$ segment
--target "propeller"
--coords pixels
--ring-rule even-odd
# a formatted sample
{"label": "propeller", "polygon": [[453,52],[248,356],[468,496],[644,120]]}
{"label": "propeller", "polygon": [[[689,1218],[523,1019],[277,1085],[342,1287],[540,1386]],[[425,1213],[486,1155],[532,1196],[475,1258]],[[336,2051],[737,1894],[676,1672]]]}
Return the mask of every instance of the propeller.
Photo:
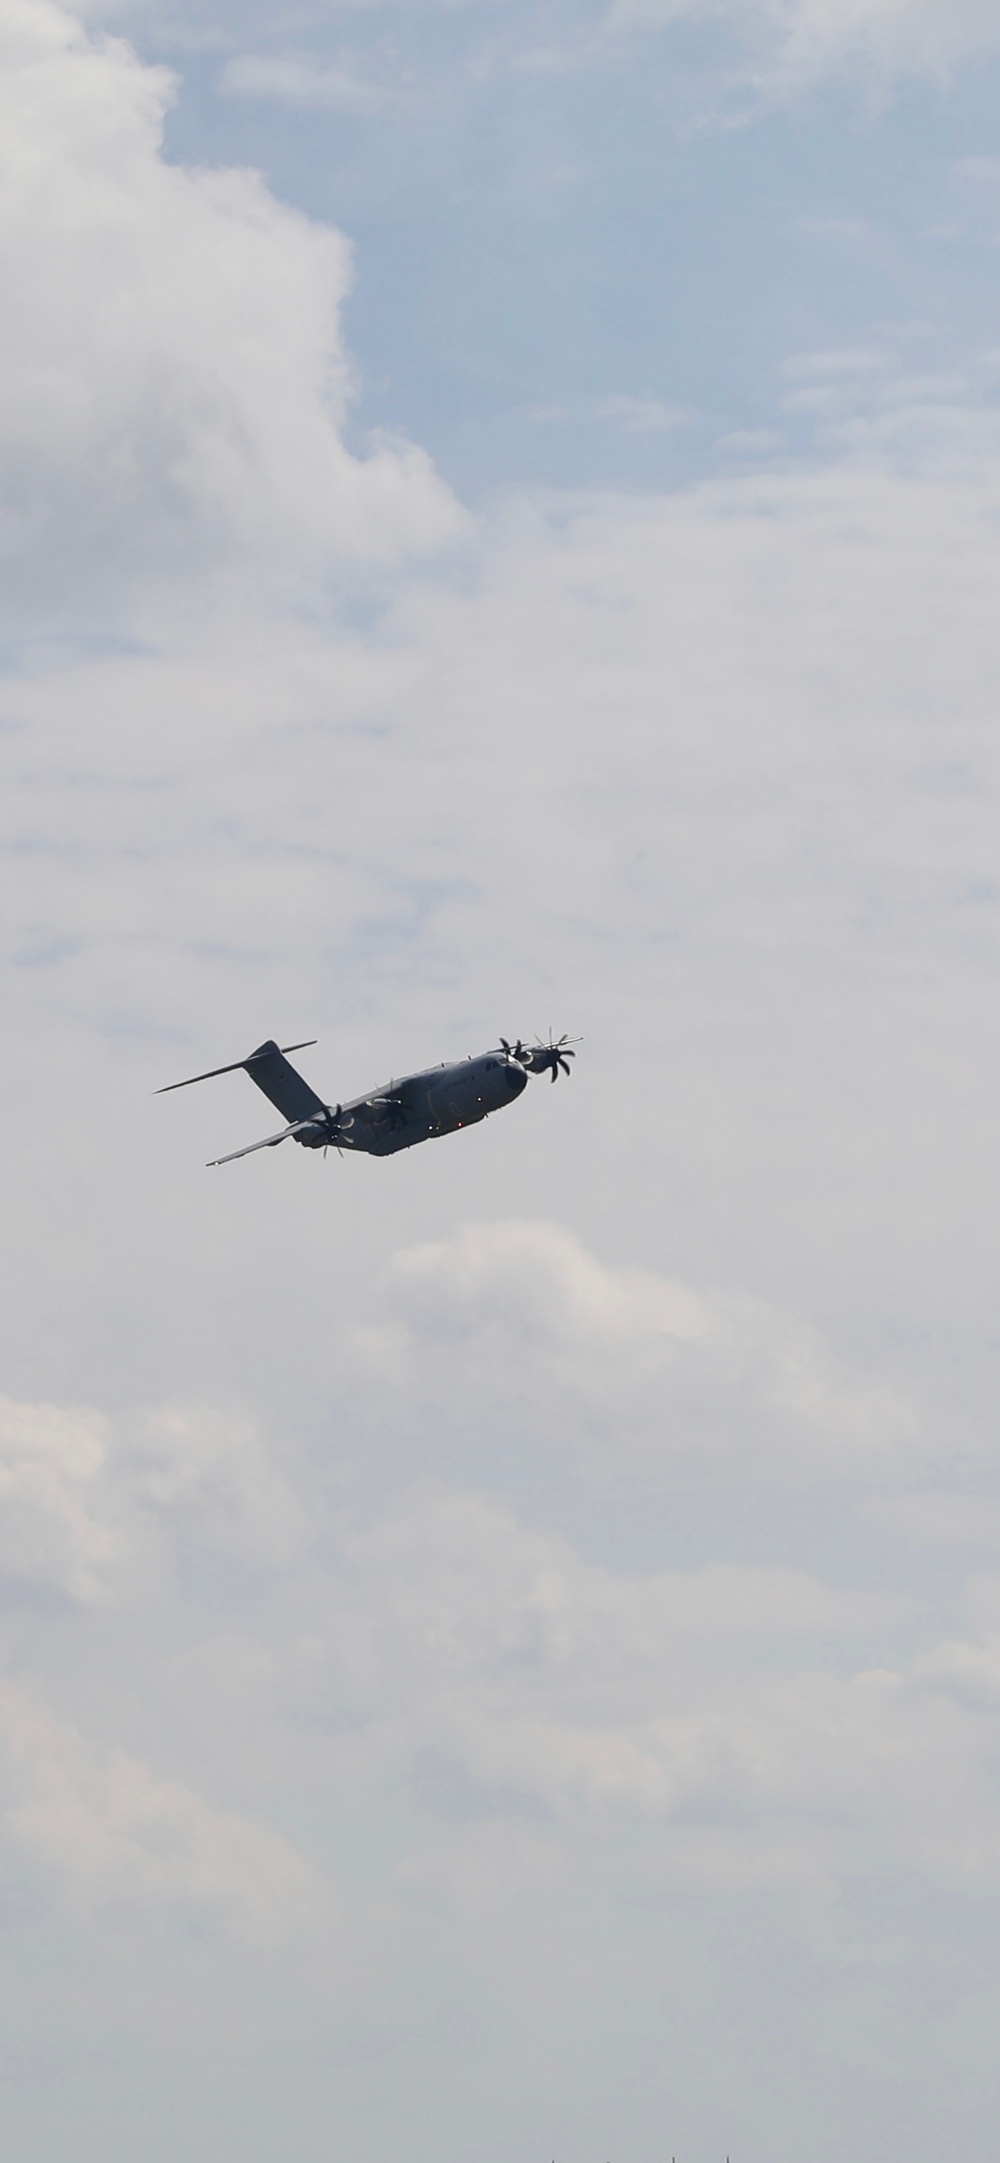
{"label": "propeller", "polygon": [[402,1099],[396,1094],[385,1093],[371,1099],[371,1103],[379,1107],[379,1111],[387,1120],[391,1133],[406,1123],[407,1111]]}
{"label": "propeller", "polygon": [[547,1045],[538,1039],[531,1049],[530,1056],[532,1070],[538,1073],[549,1071],[552,1084],[556,1081],[560,1071],[569,1077],[571,1071],[568,1061],[576,1056],[571,1044],[580,1040],[571,1038],[565,1032],[558,1040],[553,1040],[551,1028]]}
{"label": "propeller", "polygon": [[506,1060],[512,1059],[519,1063],[524,1064],[530,1059],[530,1054],[518,1037],[513,1048],[506,1039],[501,1036],[500,1045]]}
{"label": "propeller", "polygon": [[[346,1139],[345,1127],[342,1123],[342,1106],[339,1102],[333,1109],[327,1107],[323,1122],[326,1139],[323,1145],[323,1156],[326,1157],[329,1146],[333,1146],[340,1151]],[[354,1123],[350,1117],[345,1124],[349,1126]]]}

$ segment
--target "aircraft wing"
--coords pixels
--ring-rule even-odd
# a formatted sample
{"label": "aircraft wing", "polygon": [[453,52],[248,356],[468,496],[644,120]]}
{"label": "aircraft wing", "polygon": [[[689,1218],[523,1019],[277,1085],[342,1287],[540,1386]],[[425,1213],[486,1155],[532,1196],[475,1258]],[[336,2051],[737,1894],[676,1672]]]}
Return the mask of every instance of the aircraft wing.
{"label": "aircraft wing", "polygon": [[316,1124],[316,1118],[312,1117],[299,1120],[291,1123],[274,1136],[245,1147],[215,1160],[209,1160],[209,1168],[233,1161],[246,1155],[262,1149],[276,1146],[285,1139],[302,1129]]}

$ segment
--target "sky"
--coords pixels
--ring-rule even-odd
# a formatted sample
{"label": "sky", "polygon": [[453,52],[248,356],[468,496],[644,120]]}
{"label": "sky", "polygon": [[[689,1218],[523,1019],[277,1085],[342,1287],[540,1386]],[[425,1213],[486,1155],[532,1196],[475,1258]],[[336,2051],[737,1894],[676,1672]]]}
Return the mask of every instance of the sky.
{"label": "sky", "polygon": [[[0,2145],[21,2163],[667,2163],[928,2163],[994,2152],[1000,1981],[1000,1481],[997,1477],[1000,677],[1000,15],[993,0],[125,0],[72,12],[40,0],[0,0],[0,552],[4,1280],[0,1316]],[[240,1072],[171,1098],[153,1092],[277,1036],[331,1102],[417,1067],[553,1028],[581,1038],[571,1080],[532,1085],[501,1119],[383,1162],[283,1149],[210,1171],[205,1161],[273,1131],[273,1112]]]}

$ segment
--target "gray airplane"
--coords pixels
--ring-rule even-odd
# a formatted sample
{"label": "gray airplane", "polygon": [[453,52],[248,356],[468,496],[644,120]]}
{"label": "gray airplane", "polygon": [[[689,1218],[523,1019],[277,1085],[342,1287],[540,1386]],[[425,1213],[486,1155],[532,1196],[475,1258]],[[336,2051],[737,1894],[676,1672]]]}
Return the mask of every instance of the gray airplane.
{"label": "gray airplane", "polygon": [[327,1106],[287,1060],[286,1052],[307,1048],[317,1039],[283,1048],[270,1039],[243,1060],[172,1085],[155,1093],[163,1093],[229,1072],[244,1070],[289,1122],[278,1134],[210,1162],[216,1166],[276,1145],[291,1137],[307,1148],[349,1150],[385,1156],[473,1124],[512,1103],[525,1089],[529,1075],[549,1073],[554,1084],[560,1072],[570,1075],[569,1060],[576,1056],[566,1035],[554,1040],[526,1047],[519,1039],[512,1047],[503,1037],[497,1049],[458,1063],[447,1063],[404,1077],[351,1102]]}

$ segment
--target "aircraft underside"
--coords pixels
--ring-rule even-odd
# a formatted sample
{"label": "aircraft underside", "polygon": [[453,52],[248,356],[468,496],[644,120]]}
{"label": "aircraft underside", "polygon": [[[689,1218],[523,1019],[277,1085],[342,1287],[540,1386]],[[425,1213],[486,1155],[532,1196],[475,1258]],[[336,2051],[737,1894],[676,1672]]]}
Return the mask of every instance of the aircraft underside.
{"label": "aircraft underside", "polygon": [[358,1125],[343,1133],[340,1146],[360,1152],[382,1156],[393,1154],[427,1140],[440,1137],[479,1122],[488,1116],[486,1108],[472,1107],[462,1116],[438,1118],[427,1115],[409,1117],[405,1124],[386,1131],[379,1131],[378,1127],[365,1128]]}

